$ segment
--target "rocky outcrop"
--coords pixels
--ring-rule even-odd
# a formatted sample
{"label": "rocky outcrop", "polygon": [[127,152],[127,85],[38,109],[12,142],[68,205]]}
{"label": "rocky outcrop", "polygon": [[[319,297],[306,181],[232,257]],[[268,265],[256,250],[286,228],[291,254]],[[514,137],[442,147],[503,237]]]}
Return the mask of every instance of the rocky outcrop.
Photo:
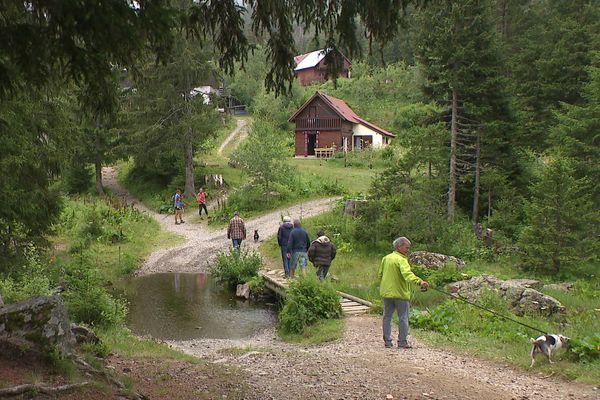
{"label": "rocky outcrop", "polygon": [[543,286],[543,290],[544,289],[559,291],[568,292],[572,290],[574,286],[574,284],[569,282],[562,282],[564,283],[551,284],[547,284]]}
{"label": "rocky outcrop", "polygon": [[44,354],[56,349],[64,355],[72,355],[74,341],[66,308],[61,297],[57,296],[48,297],[40,296],[16,303],[7,305],[0,309],[0,342],[11,345],[23,350],[33,350]]}
{"label": "rocky outcrop", "polygon": [[71,327],[71,331],[77,344],[88,343],[96,344],[100,343],[99,337],[90,329],[82,325],[79,325],[72,322]]}
{"label": "rocky outcrop", "polygon": [[423,266],[429,269],[439,269],[443,267],[447,264],[452,263],[456,265],[457,269],[461,269],[465,267],[465,262],[459,258],[438,253],[429,252],[423,251],[416,251],[409,254],[409,261],[411,265],[418,265]]}
{"label": "rocky outcrop", "polygon": [[502,280],[490,275],[482,275],[465,281],[454,282],[448,285],[450,291],[461,295],[471,300],[476,300],[480,297],[482,289],[490,289],[494,290],[502,297],[506,299],[514,312],[518,315],[529,313],[539,314],[547,316],[554,314],[560,314],[564,313],[565,309],[559,301],[532,288],[539,286],[539,281],[527,279]]}

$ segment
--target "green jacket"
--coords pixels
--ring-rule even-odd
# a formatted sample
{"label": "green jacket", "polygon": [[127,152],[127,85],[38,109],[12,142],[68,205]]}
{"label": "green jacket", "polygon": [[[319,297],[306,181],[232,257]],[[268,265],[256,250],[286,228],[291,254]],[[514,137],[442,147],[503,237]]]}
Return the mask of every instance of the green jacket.
{"label": "green jacket", "polygon": [[407,257],[399,252],[394,251],[383,258],[378,274],[380,281],[380,294],[382,298],[397,298],[405,300],[410,300],[411,296],[410,283],[419,284],[423,281],[412,272]]}

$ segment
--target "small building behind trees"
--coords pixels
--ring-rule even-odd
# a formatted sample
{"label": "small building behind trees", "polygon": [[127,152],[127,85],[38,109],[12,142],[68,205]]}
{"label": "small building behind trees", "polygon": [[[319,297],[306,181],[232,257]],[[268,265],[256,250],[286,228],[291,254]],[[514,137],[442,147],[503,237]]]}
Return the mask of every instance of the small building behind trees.
{"label": "small building behind trees", "polygon": [[[308,53],[295,56],[294,59],[296,66],[294,70],[301,86],[307,86],[313,83],[324,83],[332,76],[328,76],[328,69],[326,57],[331,49],[320,49],[315,51]],[[337,77],[349,78],[351,65],[350,60],[340,53],[335,53],[340,55],[342,59],[341,71]]]}
{"label": "small building behind trees", "polygon": [[318,91],[292,115],[289,121],[295,123],[295,156],[318,156],[321,150],[329,154],[337,151],[352,151],[359,150],[369,147],[380,148],[386,146],[395,135],[361,118],[342,100]]}

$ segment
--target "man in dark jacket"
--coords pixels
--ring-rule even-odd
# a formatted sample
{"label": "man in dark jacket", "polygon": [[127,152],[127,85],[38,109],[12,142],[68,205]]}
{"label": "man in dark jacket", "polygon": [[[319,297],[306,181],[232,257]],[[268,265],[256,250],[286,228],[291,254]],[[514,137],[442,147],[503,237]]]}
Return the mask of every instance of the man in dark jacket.
{"label": "man in dark jacket", "polygon": [[317,234],[317,239],[312,242],[308,250],[308,259],[314,264],[317,269],[317,276],[322,282],[325,278],[332,262],[336,255],[336,247],[329,239],[321,229]]}
{"label": "man in dark jacket", "polygon": [[295,219],[293,225],[294,227],[290,233],[290,235],[287,246],[287,256],[292,260],[289,266],[290,272],[290,277],[294,279],[296,268],[299,262],[304,275],[306,274],[307,256],[307,251],[310,244],[309,234],[301,227],[300,219]]}
{"label": "man in dark jacket", "polygon": [[291,259],[287,255],[287,245],[289,240],[290,234],[293,228],[293,225],[289,216],[285,216],[283,219],[283,223],[279,227],[277,235],[278,245],[280,246],[281,250],[282,259],[285,276],[287,279],[290,275],[290,271],[289,267]]}

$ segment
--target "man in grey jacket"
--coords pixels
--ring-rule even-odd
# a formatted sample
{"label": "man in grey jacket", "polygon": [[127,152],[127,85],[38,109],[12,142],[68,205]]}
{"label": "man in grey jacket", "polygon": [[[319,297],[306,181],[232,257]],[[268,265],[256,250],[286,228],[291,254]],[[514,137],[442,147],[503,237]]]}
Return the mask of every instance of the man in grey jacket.
{"label": "man in grey jacket", "polygon": [[287,254],[287,245],[289,240],[290,234],[293,228],[293,225],[289,216],[283,217],[283,222],[280,226],[278,230],[277,237],[278,243],[281,249],[282,258],[284,271],[286,278],[290,277],[290,270],[289,266],[291,261]]}
{"label": "man in grey jacket", "polygon": [[326,277],[331,264],[336,255],[336,247],[325,234],[323,230],[317,231],[317,239],[312,242],[308,250],[308,259],[314,264],[317,269],[317,276],[322,282]]}

